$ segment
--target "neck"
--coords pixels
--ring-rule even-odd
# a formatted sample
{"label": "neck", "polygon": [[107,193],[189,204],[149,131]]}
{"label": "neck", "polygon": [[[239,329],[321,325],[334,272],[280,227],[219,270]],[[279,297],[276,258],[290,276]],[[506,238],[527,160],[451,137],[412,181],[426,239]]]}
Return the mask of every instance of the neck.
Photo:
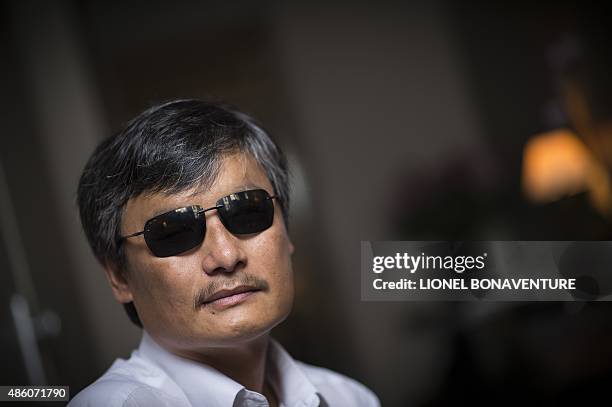
{"label": "neck", "polygon": [[255,340],[247,343],[229,347],[210,348],[194,351],[172,351],[177,355],[183,357],[205,364],[217,370],[228,377],[239,383],[249,390],[255,391],[265,395],[270,399],[268,388],[264,386],[265,378],[267,353],[269,340],[269,336],[265,335]]}

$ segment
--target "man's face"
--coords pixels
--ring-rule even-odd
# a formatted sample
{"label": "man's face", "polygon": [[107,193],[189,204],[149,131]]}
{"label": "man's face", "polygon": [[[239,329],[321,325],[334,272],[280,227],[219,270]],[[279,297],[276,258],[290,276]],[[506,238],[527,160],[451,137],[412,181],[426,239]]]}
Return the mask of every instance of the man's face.
{"label": "man's face", "polygon": [[[126,239],[127,285],[123,293],[115,291],[116,297],[123,302],[133,300],[141,320],[148,333],[166,346],[179,350],[193,350],[198,348],[232,346],[252,340],[265,333],[286,318],[292,306],[294,289],[291,256],[293,251],[278,203],[274,201],[275,213],[273,225],[262,232],[239,236],[231,234],[221,223],[216,210],[206,212],[206,234],[202,244],[188,251],[175,256],[164,258],[155,257],[148,248],[142,236]],[[146,221],[157,215],[177,208],[196,205],[206,208],[213,207],[219,199],[232,193],[252,189],[265,189],[272,197],[273,189],[264,171],[249,154],[233,154],[223,158],[218,178],[207,191],[192,190],[168,196],[163,194],[142,195],[128,201],[123,215],[121,231],[123,236],[142,230]],[[266,288],[239,296],[238,300],[218,301],[202,304],[196,300],[203,293],[213,293],[225,289],[232,289],[244,283]]]}

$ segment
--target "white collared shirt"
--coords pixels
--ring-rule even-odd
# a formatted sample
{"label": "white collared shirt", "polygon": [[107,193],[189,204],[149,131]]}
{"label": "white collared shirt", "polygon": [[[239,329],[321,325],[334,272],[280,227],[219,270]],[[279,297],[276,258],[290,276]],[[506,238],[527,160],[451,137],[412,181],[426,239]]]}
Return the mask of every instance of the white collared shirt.
{"label": "white collared shirt", "polygon": [[[144,330],[139,348],[127,360],[117,359],[104,375],[83,390],[69,403],[69,407],[223,407],[268,407],[268,400],[261,394],[250,390],[209,366],[172,354],[156,343]],[[373,392],[355,380],[326,369],[308,365],[294,360],[277,341],[270,339],[266,372],[268,380],[278,399],[279,406],[287,407],[344,406],[380,406],[379,401]]]}

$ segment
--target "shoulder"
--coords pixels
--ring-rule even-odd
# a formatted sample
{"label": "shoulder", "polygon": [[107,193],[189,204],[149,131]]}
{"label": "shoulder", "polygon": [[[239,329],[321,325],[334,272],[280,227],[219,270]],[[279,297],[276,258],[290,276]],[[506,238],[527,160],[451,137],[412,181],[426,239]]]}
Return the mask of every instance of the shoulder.
{"label": "shoulder", "polygon": [[167,376],[160,370],[153,366],[149,366],[131,358],[127,361],[118,360],[97,380],[85,388],[74,397],[67,406],[72,407],[147,407],[151,406],[170,407],[186,405],[182,392],[177,392]]}
{"label": "shoulder", "polygon": [[328,369],[296,361],[299,366],[318,391],[323,397],[326,403],[331,406],[340,405],[362,406],[375,407],[380,406],[380,402],[377,397],[369,388],[357,381],[346,376]]}
{"label": "shoulder", "polygon": [[100,407],[104,406],[113,407],[130,407],[144,404],[138,402],[138,399],[149,398],[148,396],[153,394],[154,389],[136,382],[127,382],[119,380],[108,379],[98,380],[87,387],[77,394],[78,395],[69,402],[69,407]]}

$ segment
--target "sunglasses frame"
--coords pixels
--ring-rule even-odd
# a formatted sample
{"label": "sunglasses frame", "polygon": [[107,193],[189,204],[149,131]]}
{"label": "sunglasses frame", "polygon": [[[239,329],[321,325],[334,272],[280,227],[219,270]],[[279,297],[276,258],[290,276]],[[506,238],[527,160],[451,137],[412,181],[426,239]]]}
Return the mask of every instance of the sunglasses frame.
{"label": "sunglasses frame", "polygon": [[[257,193],[262,192],[266,195],[265,200],[271,200],[279,198],[275,195],[271,195],[263,189],[259,188],[258,189],[254,189],[236,192],[220,198],[216,203],[216,205],[208,208],[203,208],[199,205],[190,205],[174,209],[155,216],[147,220],[142,231],[136,232],[128,235],[122,236],[118,239],[118,243],[120,244],[126,239],[133,237],[144,235],[148,247],[153,252],[147,238],[147,234],[150,224],[164,216],[167,216],[179,212],[183,212],[187,210],[191,210],[193,214],[193,219],[195,223],[200,216],[209,211],[222,209],[231,205],[231,201],[236,200],[232,196],[237,194],[241,194],[257,192]],[[154,253],[158,257],[168,257],[179,254],[190,249],[189,249],[173,254],[160,256]],[[204,231],[202,239],[199,243],[200,245],[204,239],[206,229],[205,218],[204,220]],[[223,225],[227,230],[227,226],[222,216],[220,216]],[[229,232],[236,235],[251,234],[249,233],[235,233],[231,231]],[[268,229],[271,225],[261,230],[253,233],[258,233]]]}

